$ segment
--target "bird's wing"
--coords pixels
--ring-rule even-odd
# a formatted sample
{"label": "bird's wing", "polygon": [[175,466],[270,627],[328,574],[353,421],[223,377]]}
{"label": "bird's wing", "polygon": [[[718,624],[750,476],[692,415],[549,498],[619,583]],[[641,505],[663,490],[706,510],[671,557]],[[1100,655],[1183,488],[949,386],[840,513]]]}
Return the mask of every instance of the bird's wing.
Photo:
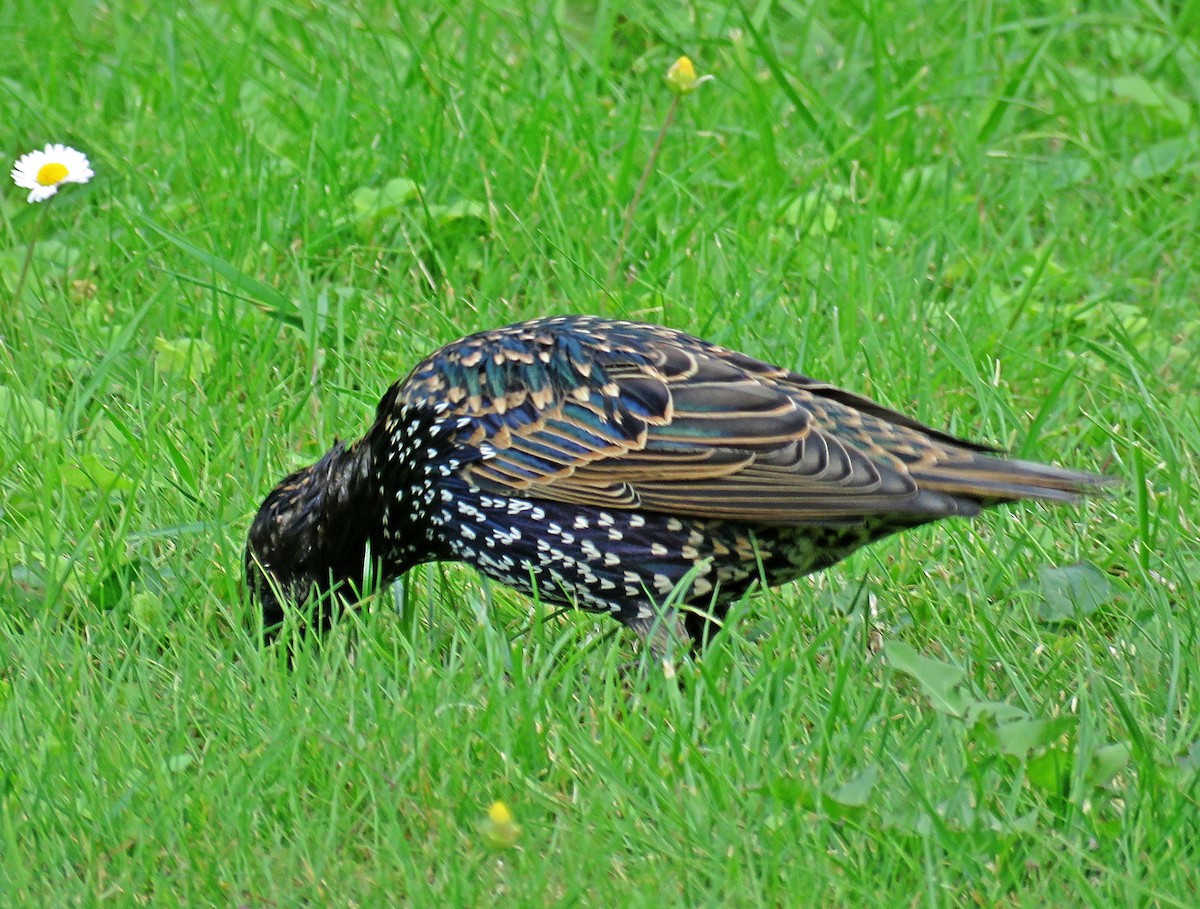
{"label": "bird's wing", "polygon": [[[924,518],[976,513],[982,500],[1022,496],[988,474],[1001,461],[981,454],[982,447],[961,443],[874,403],[669,330],[609,322],[567,328],[545,320],[473,336],[441,350],[420,365],[399,390],[402,403],[440,409],[458,424],[462,449],[479,453],[461,469],[467,480],[488,492],[568,502],[598,508],[641,509],[746,522],[788,524],[853,521],[867,514],[888,513]],[[937,478],[962,472],[964,481],[940,489]]]}

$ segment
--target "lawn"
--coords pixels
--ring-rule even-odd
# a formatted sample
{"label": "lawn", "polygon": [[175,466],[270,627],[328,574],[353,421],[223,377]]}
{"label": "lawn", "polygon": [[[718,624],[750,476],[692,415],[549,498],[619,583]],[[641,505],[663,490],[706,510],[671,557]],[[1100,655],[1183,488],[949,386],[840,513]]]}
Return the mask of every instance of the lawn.
{"label": "lawn", "polygon": [[[9,182],[0,197],[0,905],[379,906],[1196,906],[1200,884],[1200,512],[1196,492],[1200,437],[1200,6],[1184,3],[745,2],[369,3],[74,1],[0,6],[0,97],[6,169],[25,151],[61,141],[89,154],[96,178],[34,206]],[[1031,458],[1111,473],[1121,485],[1077,507],[1016,506],[888,539],[817,577],[748,595],[702,661],[629,673],[637,643],[608,619],[543,610],[461,566],[424,566],[295,656],[264,646],[241,588],[241,551],[252,513],[278,478],[365,429],[381,392],[432,348],[472,331],[539,315],[579,311],[664,323],[861,392],[931,423]],[[629,206],[673,100],[664,73],[682,53],[713,78],[679,100],[638,206]],[[499,800],[520,829],[486,821]]]}

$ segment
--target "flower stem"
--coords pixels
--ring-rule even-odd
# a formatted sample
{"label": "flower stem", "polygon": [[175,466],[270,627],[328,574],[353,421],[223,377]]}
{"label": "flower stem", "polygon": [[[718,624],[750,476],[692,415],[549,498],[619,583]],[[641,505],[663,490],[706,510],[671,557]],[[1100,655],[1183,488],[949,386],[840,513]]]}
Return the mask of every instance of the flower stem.
{"label": "flower stem", "polygon": [[21,306],[21,299],[36,246],[50,206],[50,199],[41,207],[33,228],[15,287],[12,294],[14,312],[14,316],[18,316]]}
{"label": "flower stem", "polygon": [[634,218],[650,176],[654,169],[667,132],[673,121],[682,95],[675,93],[634,193],[623,214],[622,231],[617,251],[609,269],[606,285],[611,287],[623,261]]}

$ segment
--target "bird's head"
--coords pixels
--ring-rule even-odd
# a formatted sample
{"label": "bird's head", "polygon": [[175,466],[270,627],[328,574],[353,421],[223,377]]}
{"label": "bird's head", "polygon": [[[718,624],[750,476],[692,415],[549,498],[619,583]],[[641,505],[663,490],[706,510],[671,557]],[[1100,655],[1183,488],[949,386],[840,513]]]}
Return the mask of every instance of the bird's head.
{"label": "bird's head", "polygon": [[264,500],[251,526],[245,551],[246,584],[251,595],[261,606],[265,631],[270,635],[282,623],[287,605],[315,608],[314,622],[324,627],[330,620],[339,594],[350,596],[361,586],[367,549],[366,515],[362,514],[364,503],[356,501],[365,481],[363,458],[354,448],[337,443],[320,461],[286,477]]}

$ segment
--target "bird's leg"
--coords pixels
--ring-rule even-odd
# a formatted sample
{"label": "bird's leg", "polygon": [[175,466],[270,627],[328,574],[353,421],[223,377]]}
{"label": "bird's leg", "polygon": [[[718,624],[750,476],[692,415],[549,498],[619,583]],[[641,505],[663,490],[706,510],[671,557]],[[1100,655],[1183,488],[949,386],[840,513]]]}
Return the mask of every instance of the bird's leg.
{"label": "bird's leg", "polygon": [[691,653],[692,647],[692,640],[686,630],[682,616],[673,608],[668,607],[664,609],[652,609],[650,615],[645,618],[639,617],[629,622],[629,626],[637,633],[642,642],[643,647],[648,649],[654,663],[662,666],[665,674],[669,677],[673,676],[677,660]]}

